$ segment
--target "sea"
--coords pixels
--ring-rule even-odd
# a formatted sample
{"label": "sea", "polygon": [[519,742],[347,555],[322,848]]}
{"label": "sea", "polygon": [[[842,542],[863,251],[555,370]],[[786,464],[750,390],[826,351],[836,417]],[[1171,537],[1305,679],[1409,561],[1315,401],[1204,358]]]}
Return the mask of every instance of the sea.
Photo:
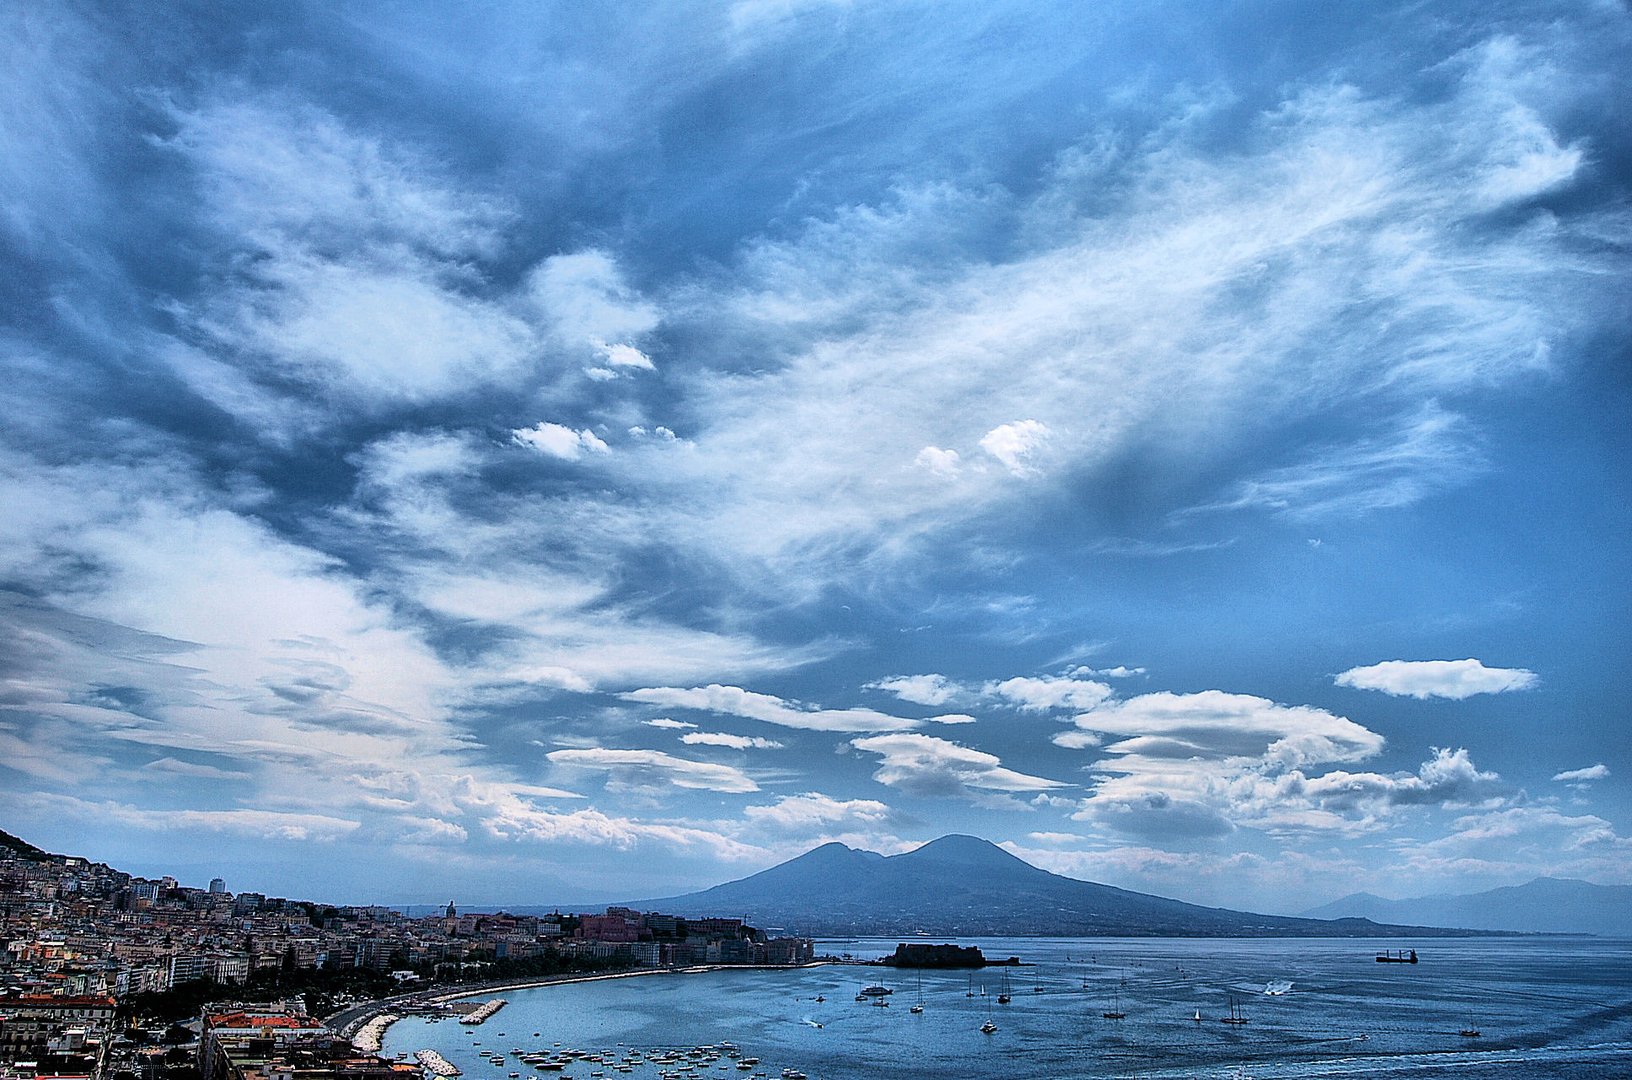
{"label": "sea", "polygon": [[[1318,1077],[1581,1078],[1632,1078],[1632,941],[1574,937],[1377,940],[1345,939],[923,939],[979,946],[990,961],[1018,957],[1019,965],[927,972],[842,963],[787,970],[721,970],[614,978],[503,992],[507,1005],[480,1027],[414,1016],[392,1025],[384,1042],[387,1055],[434,1048],[472,1080],[555,1077],[657,1080],[676,1066],[650,1063],[652,1053],[734,1043],[739,1057],[700,1058],[692,1076],[781,1078],[787,1069],[815,1080],[1198,1078],[1269,1080]],[[899,938],[821,941],[817,951],[867,960],[893,953]],[[561,1072],[536,1072],[513,1052],[556,1054],[566,1048],[591,1051],[603,1062],[578,1060]],[[1378,951],[1416,948],[1417,964],[1377,963]],[[863,986],[891,988],[884,1007],[856,999]],[[505,1055],[501,1065],[481,1056],[484,1050]]]}

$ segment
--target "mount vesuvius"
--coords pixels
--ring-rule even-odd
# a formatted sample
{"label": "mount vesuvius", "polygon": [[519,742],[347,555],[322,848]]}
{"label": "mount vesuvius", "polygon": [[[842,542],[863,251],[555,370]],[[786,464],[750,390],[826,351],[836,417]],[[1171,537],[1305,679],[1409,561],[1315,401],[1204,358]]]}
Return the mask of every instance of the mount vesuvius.
{"label": "mount vesuvius", "polygon": [[1414,936],[1455,934],[1463,931],[1378,924],[1358,917],[1332,920],[1265,915],[1201,906],[1058,875],[1033,866],[983,839],[950,834],[904,854],[886,856],[833,842],[751,876],[686,895],[638,902],[630,906],[688,916],[745,914],[753,925],[785,927],[791,933],[818,935],[929,933],[968,936],[1015,934],[1087,936]]}

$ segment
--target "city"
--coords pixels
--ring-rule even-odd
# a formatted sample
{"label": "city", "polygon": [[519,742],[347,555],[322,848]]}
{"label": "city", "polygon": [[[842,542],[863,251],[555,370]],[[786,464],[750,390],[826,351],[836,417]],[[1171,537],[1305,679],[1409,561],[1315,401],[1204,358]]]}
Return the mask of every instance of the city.
{"label": "city", "polygon": [[799,965],[812,960],[812,942],[804,938],[772,937],[734,917],[688,918],[616,907],[594,914],[511,915],[460,912],[452,901],[438,914],[416,918],[384,906],[341,906],[232,891],[218,877],[205,888],[186,886],[171,877],[150,880],[77,857],[50,854],[0,832],[0,1080],[164,1080],[201,1075],[209,1080],[263,1076],[392,1080],[419,1076],[420,1068],[378,1057],[362,1027],[379,1012],[375,999],[409,994],[421,1004],[434,996],[585,973],[730,965]]}

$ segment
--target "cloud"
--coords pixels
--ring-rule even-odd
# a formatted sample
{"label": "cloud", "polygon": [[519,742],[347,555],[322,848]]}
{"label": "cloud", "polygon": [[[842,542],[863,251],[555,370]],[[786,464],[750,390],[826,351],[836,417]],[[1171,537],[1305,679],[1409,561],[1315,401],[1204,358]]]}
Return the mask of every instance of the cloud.
{"label": "cloud", "polygon": [[624,344],[600,345],[599,351],[606,364],[614,368],[634,368],[644,370],[655,370],[655,366],[645,354],[632,346]]}
{"label": "cloud", "polygon": [[864,689],[873,689],[885,691],[904,701],[927,706],[939,706],[951,702],[965,691],[942,674],[924,674],[907,676],[892,676],[865,684]]}
{"label": "cloud", "polygon": [[1450,661],[1387,661],[1364,667],[1353,668],[1335,676],[1337,685],[1381,691],[1394,696],[1409,696],[1421,699],[1435,697],[1459,700],[1478,694],[1494,694],[1533,688],[1539,681],[1535,673],[1524,669],[1489,668],[1475,658]]}
{"label": "cloud", "polygon": [[1465,419],[1430,402],[1414,415],[1396,420],[1392,430],[1362,438],[1350,444],[1300,449],[1303,460],[1239,482],[1225,500],[1185,512],[1265,510],[1299,521],[1335,516],[1354,516],[1416,504],[1434,490],[1467,480],[1482,467],[1482,456],[1474,444]]}
{"label": "cloud", "polygon": [[931,736],[911,733],[873,736],[851,740],[850,745],[858,750],[878,755],[882,760],[873,777],[879,782],[917,795],[936,797],[969,796],[973,789],[1008,793],[1052,790],[1070,785],[1004,768],[997,756]]}
{"label": "cloud", "polygon": [[924,722],[948,725],[972,724],[977,722],[975,717],[967,714],[959,713],[950,713],[931,716],[926,718]]}
{"label": "cloud", "polygon": [[803,835],[842,832],[868,832],[898,825],[903,816],[883,802],[863,799],[837,800],[818,792],[808,792],[803,794],[779,797],[774,804],[745,807],[743,813],[750,822],[789,833]]}
{"label": "cloud", "polygon": [[172,304],[184,327],[216,357],[180,350],[170,352],[179,374],[222,408],[268,413],[255,388],[298,380],[319,391],[339,391],[365,406],[388,399],[427,400],[521,373],[537,352],[536,330],[471,280],[468,261],[497,254],[512,211],[501,201],[458,187],[436,164],[410,149],[357,130],[320,108],[266,96],[254,103],[222,99],[193,109],[170,109],[175,132],[161,144],[193,169],[206,217],[224,250],[212,262],[233,271],[219,274],[200,300]]}
{"label": "cloud", "polygon": [[1017,677],[997,682],[989,682],[983,688],[983,693],[1015,705],[1024,710],[1039,711],[1058,709],[1087,710],[1096,707],[1111,697],[1113,692],[1111,687],[1101,682],[1073,677],[1043,676],[1039,677]]}
{"label": "cloud", "polygon": [[1559,772],[1552,777],[1554,781],[1570,783],[1579,783],[1599,780],[1607,778],[1610,774],[1608,767],[1600,763],[1591,766]]}
{"label": "cloud", "polygon": [[758,785],[741,770],[726,765],[679,758],[654,750],[586,748],[551,751],[546,756],[552,763],[571,767],[607,770],[621,784],[634,787],[672,784],[677,787],[731,793],[745,793],[759,790]]}
{"label": "cloud", "polygon": [[249,774],[242,771],[224,769],[204,763],[183,761],[170,757],[161,757],[142,766],[142,771],[160,774],[166,777],[184,777],[203,780],[243,781],[249,779]]}
{"label": "cloud", "polygon": [[1477,770],[1465,749],[1433,748],[1433,757],[1423,763],[1416,775],[1386,776],[1373,773],[1355,774],[1338,771],[1307,779],[1299,792],[1325,809],[1348,810],[1379,802],[1398,805],[1470,806],[1511,793],[1496,773]]}
{"label": "cloud", "polygon": [[196,830],[212,833],[226,833],[264,840],[321,843],[332,843],[348,836],[360,828],[361,822],[320,814],[291,813],[258,809],[197,810],[193,809],[148,809],[110,801],[93,801],[55,794],[43,794],[37,797],[56,810],[78,819],[110,821],[144,830],[167,832]]}
{"label": "cloud", "polygon": [[[1073,817],[1153,840],[1221,836],[1240,826],[1286,832],[1366,829],[1375,822],[1375,808],[1322,800],[1318,779],[1305,775],[1312,766],[1365,760],[1383,749],[1383,737],[1352,721],[1315,707],[1283,705],[1255,696],[1208,691],[1193,694],[1153,693],[1104,704],[1075,718],[1075,729],[1055,736],[1055,744],[1081,750],[1106,743],[1092,770],[1101,775]],[[1464,756],[1432,765],[1435,790],[1448,799],[1462,768],[1471,769]]]}
{"label": "cloud", "polygon": [[530,295],[546,313],[563,340],[595,349],[609,364],[650,369],[651,361],[631,345],[623,344],[655,329],[661,317],[658,307],[641,298],[626,282],[611,253],[595,248],[551,256],[535,267],[529,282]]}
{"label": "cloud", "polygon": [[610,447],[589,429],[575,431],[563,425],[542,421],[531,428],[513,429],[511,435],[514,444],[528,447],[550,456],[565,460],[578,460],[586,450],[596,453],[609,453]]}
{"label": "cloud", "polygon": [[749,749],[781,749],[784,744],[766,738],[742,736],[727,733],[709,732],[691,732],[681,736],[681,742],[690,745],[716,745],[740,750]]}
{"label": "cloud", "polygon": [[1032,475],[1035,471],[1029,461],[1052,433],[1048,426],[1039,421],[1027,419],[1000,425],[986,433],[979,441],[979,446],[1016,476]]}
{"label": "cloud", "polygon": [[926,446],[919,450],[914,459],[915,466],[937,475],[948,477],[955,476],[961,468],[961,459],[956,450],[939,448],[934,446]]}
{"label": "cloud", "polygon": [[646,725],[661,728],[679,730],[694,729],[698,726],[693,723],[666,718],[654,718],[641,721]]}
{"label": "cloud", "polygon": [[685,708],[756,719],[786,727],[820,731],[851,732],[903,730],[918,726],[919,721],[893,716],[862,708],[833,710],[807,706],[733,686],[711,684],[695,688],[659,687],[639,689],[619,695],[626,700],[672,708]]}

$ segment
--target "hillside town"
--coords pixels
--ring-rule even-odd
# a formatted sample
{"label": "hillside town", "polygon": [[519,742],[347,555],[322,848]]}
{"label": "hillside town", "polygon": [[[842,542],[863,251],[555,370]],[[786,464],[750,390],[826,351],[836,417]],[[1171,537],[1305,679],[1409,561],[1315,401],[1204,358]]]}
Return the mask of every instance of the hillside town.
{"label": "hillside town", "polygon": [[241,1080],[299,1075],[304,1080],[407,1080],[420,1075],[420,1067],[380,1058],[360,1028],[375,1013],[375,997],[410,996],[420,1003],[448,994],[578,972],[730,965],[798,965],[813,958],[809,939],[771,938],[737,918],[688,918],[616,907],[597,913],[461,913],[452,901],[437,914],[415,918],[389,907],[332,905],[229,890],[221,878],[202,888],[138,877],[77,857],[50,854],[7,834],[0,835],[0,1080]]}

